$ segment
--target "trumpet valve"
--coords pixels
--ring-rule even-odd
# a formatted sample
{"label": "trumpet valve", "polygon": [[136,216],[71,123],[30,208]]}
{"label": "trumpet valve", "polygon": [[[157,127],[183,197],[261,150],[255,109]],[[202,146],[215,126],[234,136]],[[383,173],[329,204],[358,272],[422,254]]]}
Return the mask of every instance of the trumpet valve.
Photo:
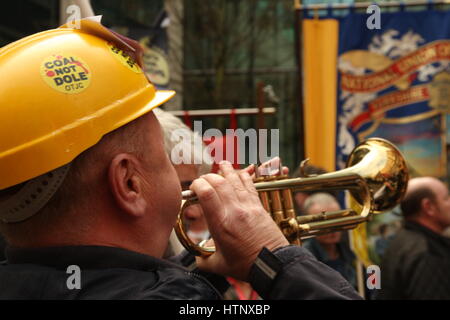
{"label": "trumpet valve", "polygon": [[297,242],[300,246],[300,235],[309,230],[309,226],[305,224],[303,225],[299,224],[295,218],[290,218],[280,221],[279,226],[283,234],[290,243]]}

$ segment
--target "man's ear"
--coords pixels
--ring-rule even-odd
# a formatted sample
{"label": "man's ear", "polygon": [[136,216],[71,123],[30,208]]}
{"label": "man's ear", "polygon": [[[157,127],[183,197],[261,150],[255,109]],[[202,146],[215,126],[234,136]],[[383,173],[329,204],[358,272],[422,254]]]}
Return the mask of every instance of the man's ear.
{"label": "man's ear", "polygon": [[423,213],[427,216],[434,216],[436,208],[436,206],[434,202],[429,198],[423,198],[421,202],[422,210]]}
{"label": "man's ear", "polygon": [[125,153],[122,153],[115,156],[110,163],[108,174],[109,185],[114,198],[115,198],[116,202],[121,209],[128,214],[135,217],[139,217],[144,215],[147,209],[148,204],[143,193],[143,183],[142,178],[139,174],[137,167],[139,164],[138,160],[133,156]]}

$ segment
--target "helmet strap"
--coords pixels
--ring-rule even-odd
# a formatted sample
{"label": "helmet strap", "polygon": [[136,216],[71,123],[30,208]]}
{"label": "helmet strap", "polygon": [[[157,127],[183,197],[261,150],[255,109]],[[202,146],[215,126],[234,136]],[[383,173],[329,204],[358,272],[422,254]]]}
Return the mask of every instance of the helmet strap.
{"label": "helmet strap", "polygon": [[15,223],[23,221],[31,217],[37,213],[46,205],[62,184],[70,168],[70,163],[26,182],[24,186],[15,194],[3,201],[0,201],[0,220],[5,223]]}

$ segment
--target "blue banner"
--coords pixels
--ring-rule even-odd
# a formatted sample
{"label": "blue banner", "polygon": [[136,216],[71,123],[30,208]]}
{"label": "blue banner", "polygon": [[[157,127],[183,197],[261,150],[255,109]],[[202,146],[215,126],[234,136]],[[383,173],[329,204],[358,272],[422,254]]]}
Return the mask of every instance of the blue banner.
{"label": "blue banner", "polygon": [[408,12],[386,13],[381,15],[381,29],[369,30],[366,25],[368,14],[351,14],[340,20],[338,73],[337,148],[336,164],[338,168],[342,168],[349,153],[358,142],[370,136],[378,136],[383,137],[395,143],[407,157],[413,175],[430,175],[446,179],[446,138],[447,126],[446,115],[450,108],[450,13],[429,10],[422,12]]}
{"label": "blue banner", "polygon": [[[385,138],[397,145],[407,160],[411,176],[433,176],[447,180],[447,158],[448,134],[450,126],[447,114],[450,110],[450,12],[428,10],[420,12],[411,12],[381,13],[381,29],[370,30],[366,24],[369,15],[352,13],[339,19],[338,80],[336,148],[336,167],[342,169],[350,152],[361,141],[367,138],[376,136]],[[390,214],[378,216],[368,227],[368,233],[373,236],[370,244],[372,260],[377,261],[384,251],[387,240],[399,226],[398,218]]]}

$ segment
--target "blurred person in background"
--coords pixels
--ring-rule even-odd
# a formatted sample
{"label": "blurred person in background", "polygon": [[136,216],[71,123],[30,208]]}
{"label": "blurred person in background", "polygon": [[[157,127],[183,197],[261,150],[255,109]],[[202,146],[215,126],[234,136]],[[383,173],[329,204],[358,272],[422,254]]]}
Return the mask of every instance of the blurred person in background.
{"label": "blurred person in background", "polygon": [[[356,288],[356,274],[354,265],[355,259],[355,255],[354,255],[345,239],[344,239],[341,231],[337,232],[334,232],[308,239],[303,242],[303,246],[309,250],[317,259],[337,271],[348,281]],[[307,214],[316,214],[324,212],[335,211],[340,210],[340,206],[336,199],[328,193],[316,193],[309,196],[305,201],[303,210]]]}
{"label": "blurred person in background", "polygon": [[447,227],[443,233],[443,236],[450,238],[450,227],[449,227],[448,228]]}
{"label": "blurred person in background", "polygon": [[443,236],[444,230],[450,226],[450,202],[449,191],[446,185],[436,178],[430,177],[422,177],[409,180],[406,196],[401,203],[401,209],[405,222],[403,227],[390,243],[382,260],[381,267],[381,289],[377,297],[381,300],[400,299],[450,299],[450,278],[448,274],[450,267],[450,239]]}
{"label": "blurred person in background", "polygon": [[376,239],[375,244],[375,252],[381,257],[383,256],[389,244],[389,241],[393,239],[393,234],[389,232],[389,225],[384,223],[378,227],[378,229],[379,237]]}
{"label": "blurred person in background", "polygon": [[[302,167],[301,165],[297,167],[292,176],[294,178],[305,178],[311,176],[315,176],[327,173],[327,171],[320,167],[309,164],[307,164]],[[305,202],[309,196],[315,193],[315,191],[293,191],[294,199],[294,203],[297,214],[305,214],[304,210],[304,206]],[[336,198],[338,196],[338,192],[332,191],[325,192],[331,195]]]}

